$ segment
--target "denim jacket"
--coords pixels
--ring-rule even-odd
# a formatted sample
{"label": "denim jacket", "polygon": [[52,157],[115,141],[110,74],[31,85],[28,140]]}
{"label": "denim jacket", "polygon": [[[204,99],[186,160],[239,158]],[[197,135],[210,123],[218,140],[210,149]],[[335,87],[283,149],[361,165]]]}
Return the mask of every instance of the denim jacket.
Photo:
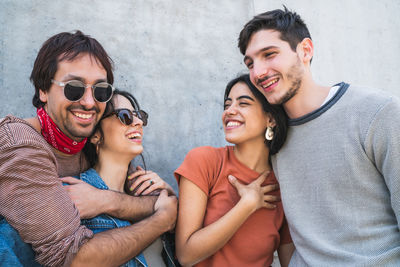
{"label": "denim jacket", "polygon": [[[32,267],[40,267],[41,265],[35,261],[35,253],[30,244],[24,243],[16,230],[8,223],[4,217],[0,215],[0,267],[6,267],[10,266],[17,267],[27,266]],[[114,228],[130,225],[129,221],[125,221],[103,214],[94,218],[82,220],[82,224],[84,224],[95,233]],[[174,238],[173,234],[166,233],[161,237],[163,245],[162,257],[167,267],[171,267],[180,266],[174,257]],[[86,172],[81,174],[81,179],[86,182],[98,188],[104,189],[108,189],[104,182],[93,169],[90,169]],[[125,266],[147,266],[147,264],[142,253],[124,265]]]}
{"label": "denim jacket", "polygon": [[0,266],[8,267],[9,266],[17,267],[21,266],[25,266],[40,267],[41,265],[35,261],[35,254],[30,244],[24,243],[16,230],[8,223],[4,217],[0,215]]}
{"label": "denim jacket", "polygon": [[[80,224],[84,225],[93,231],[94,234],[111,229],[123,227],[131,225],[130,221],[122,220],[105,214],[100,215],[90,219],[82,219]],[[98,174],[92,167],[90,169],[80,174],[79,179],[99,189],[108,190],[109,188]],[[141,253],[122,266],[127,267],[147,267],[147,264],[144,255]]]}
{"label": "denim jacket", "polygon": [[[107,230],[132,225],[129,221],[122,220],[105,214],[102,214],[98,216],[91,219],[85,219],[81,220],[81,224],[85,225],[95,233],[101,232]],[[167,267],[172,267],[179,266],[179,264],[174,257],[174,235],[167,233],[163,235],[162,234],[161,238],[163,246],[162,256],[163,260]],[[92,168],[85,172],[80,174],[79,180],[80,179],[89,184],[97,188],[105,190],[109,189],[102,179],[95,170]],[[144,255],[141,253],[124,265],[123,266],[131,267],[136,266],[147,266],[147,264]]]}

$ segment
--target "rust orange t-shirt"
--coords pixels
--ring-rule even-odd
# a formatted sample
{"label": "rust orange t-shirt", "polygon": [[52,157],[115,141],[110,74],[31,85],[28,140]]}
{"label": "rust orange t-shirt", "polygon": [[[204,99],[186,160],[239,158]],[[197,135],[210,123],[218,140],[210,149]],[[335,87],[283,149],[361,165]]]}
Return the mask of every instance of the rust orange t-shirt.
{"label": "rust orange t-shirt", "polygon": [[[230,183],[227,178],[230,174],[234,176],[242,183],[247,184],[255,180],[260,174],[252,170],[240,162],[234,155],[233,146],[228,146],[219,148],[209,147],[199,147],[192,150],[188,153],[183,163],[174,173],[179,185],[179,178],[183,176],[198,186],[208,197],[207,205],[203,225],[206,226],[216,221],[236,205],[240,198],[235,188]],[[276,209],[271,210],[262,208],[253,213],[244,223],[227,243],[213,255],[199,263],[195,266],[219,266],[271,266],[273,259],[273,254],[280,244],[286,244],[292,242],[287,224],[285,218],[281,202],[278,201]],[[262,185],[278,183],[272,171]],[[279,190],[269,194],[280,195]]]}

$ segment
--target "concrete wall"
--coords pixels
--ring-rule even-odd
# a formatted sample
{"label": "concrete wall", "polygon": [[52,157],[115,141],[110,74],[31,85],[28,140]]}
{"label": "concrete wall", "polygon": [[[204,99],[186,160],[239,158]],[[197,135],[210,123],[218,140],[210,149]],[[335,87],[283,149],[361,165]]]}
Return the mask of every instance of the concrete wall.
{"label": "concrete wall", "polygon": [[191,0],[152,0],[76,1],[44,0],[38,1],[18,0],[0,0],[0,118],[10,113],[24,117],[36,114],[31,102],[34,89],[29,80],[33,62],[42,43],[57,32],[79,29],[99,40],[115,62],[115,86],[133,92],[150,116],[149,126],[145,130],[145,156],[148,168],[158,172],[177,188],[172,173],[183,160],[186,153],[193,147],[204,145],[220,146],[225,144],[221,122],[222,101],[225,84],[239,72],[245,70],[237,45],[238,34],[243,26],[253,15],[271,9],[280,8],[283,3],[300,14],[309,26],[315,45],[315,54],[313,62],[314,77],[323,84],[332,84],[343,80],[353,83],[382,88],[400,96],[397,86],[400,82],[399,68],[400,56],[400,16],[400,1],[394,0],[373,1],[369,0],[308,1],[242,0],[197,1]]}

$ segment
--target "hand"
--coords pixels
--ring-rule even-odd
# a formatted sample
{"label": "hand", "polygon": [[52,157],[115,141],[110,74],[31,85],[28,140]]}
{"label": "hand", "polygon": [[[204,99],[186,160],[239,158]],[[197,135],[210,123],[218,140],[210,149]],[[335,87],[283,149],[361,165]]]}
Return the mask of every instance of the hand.
{"label": "hand", "polygon": [[154,206],[155,214],[155,216],[160,216],[161,218],[160,217],[161,222],[165,224],[166,230],[165,228],[165,232],[174,229],[177,217],[177,200],[176,196],[172,195],[173,196],[168,196],[168,194],[166,190],[162,190]]}
{"label": "hand", "polygon": [[228,178],[231,184],[237,189],[238,193],[241,197],[241,201],[245,201],[255,210],[259,210],[257,209],[262,208],[273,209],[277,206],[268,202],[275,202],[280,200],[278,196],[270,195],[265,194],[276,190],[279,188],[279,184],[275,184],[263,186],[262,185],[269,173],[269,171],[265,171],[254,181],[247,185],[241,183],[233,176],[229,174]]}
{"label": "hand", "polygon": [[100,194],[102,194],[104,190],[101,190],[94,187],[79,179],[71,177],[64,177],[60,179],[64,183],[70,184],[63,187],[64,188],[75,205],[79,212],[81,220],[82,219],[92,218],[102,213],[101,207],[101,203],[99,200],[103,199]]}
{"label": "hand", "polygon": [[126,185],[125,185],[127,193],[133,193],[134,196],[147,195],[158,195],[162,189],[166,189],[170,195],[175,195],[175,193],[170,185],[163,180],[163,179],[159,177],[157,173],[150,171],[146,171],[138,165],[135,172],[131,173],[127,178]]}

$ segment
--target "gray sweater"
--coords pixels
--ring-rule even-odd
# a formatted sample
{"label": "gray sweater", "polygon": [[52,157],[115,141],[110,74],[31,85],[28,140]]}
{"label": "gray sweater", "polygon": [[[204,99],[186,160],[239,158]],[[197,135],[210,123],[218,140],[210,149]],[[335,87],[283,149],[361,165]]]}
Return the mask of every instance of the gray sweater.
{"label": "gray sweater", "polygon": [[287,142],[276,156],[272,158],[274,171],[279,181],[284,209],[296,249],[289,266],[400,266],[400,100],[381,91],[355,87],[341,82],[340,88],[334,97],[320,108],[298,119],[290,120],[290,124]]}

